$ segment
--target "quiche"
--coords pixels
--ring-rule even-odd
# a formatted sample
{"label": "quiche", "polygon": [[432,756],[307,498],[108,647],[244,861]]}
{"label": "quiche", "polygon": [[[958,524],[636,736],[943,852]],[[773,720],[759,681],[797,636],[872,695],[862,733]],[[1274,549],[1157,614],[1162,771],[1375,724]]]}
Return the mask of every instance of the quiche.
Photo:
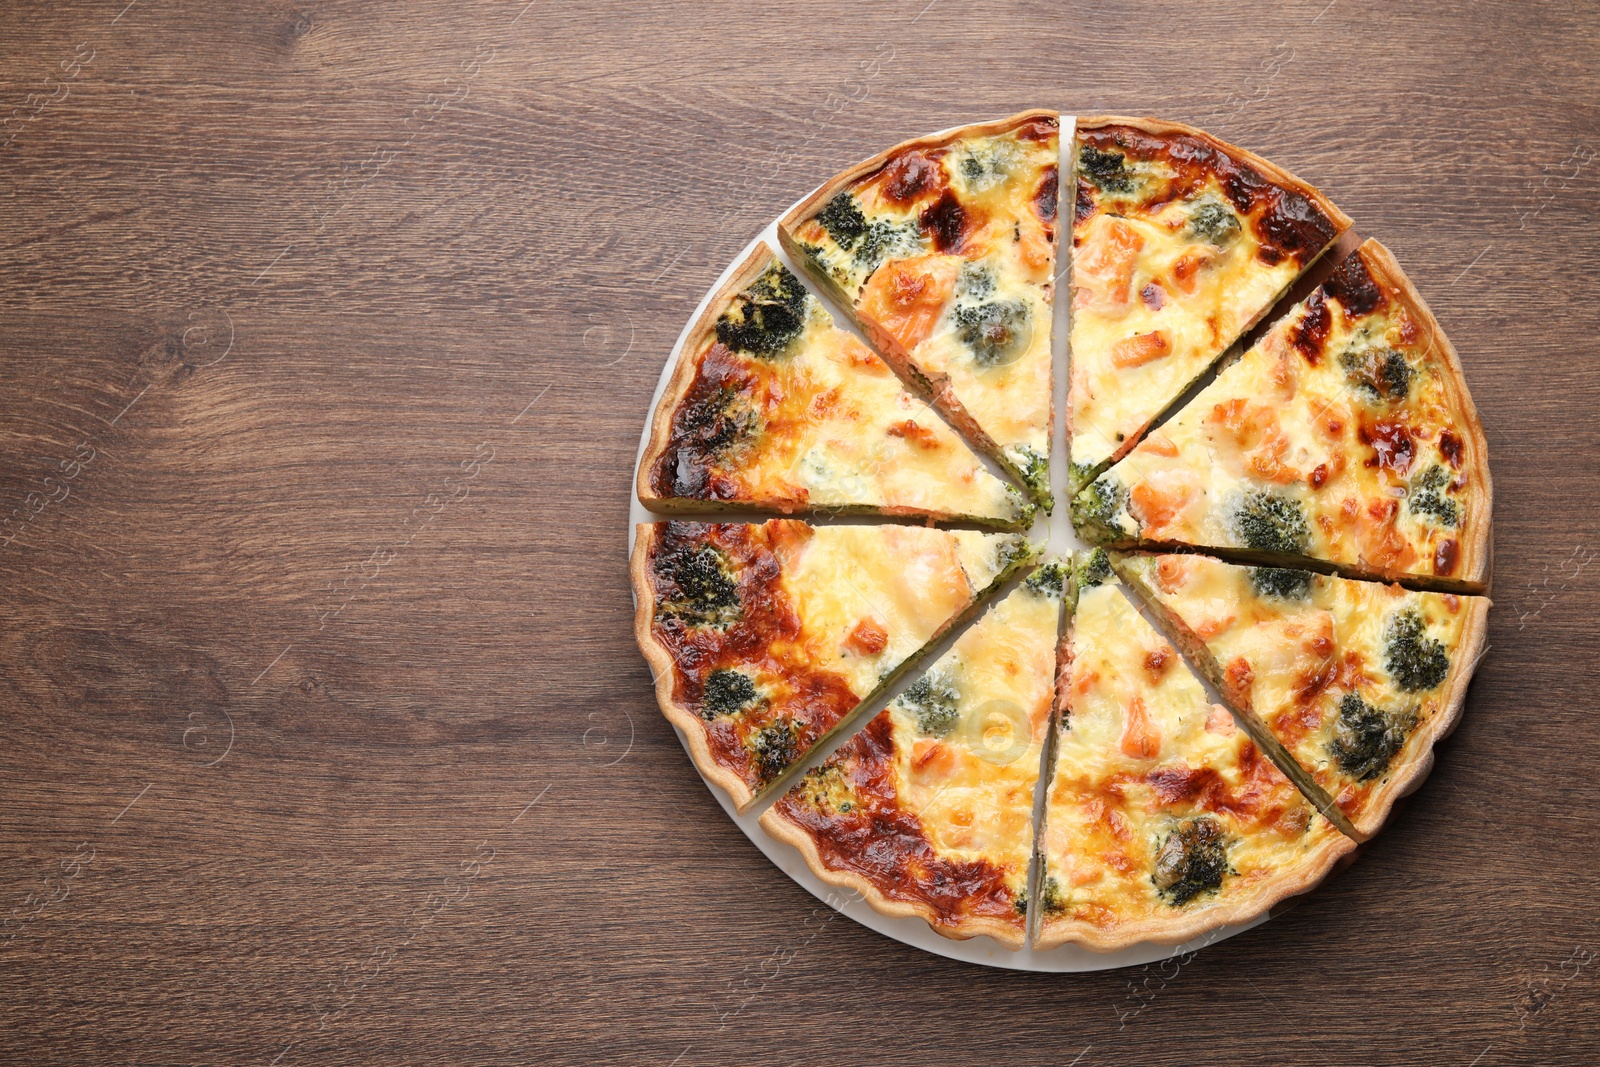
{"label": "quiche", "polygon": [[790,514],[812,510],[966,520],[1006,528],[1030,522],[1034,508],[1023,494],[991,473],[979,456],[921,400],[908,392],[886,363],[853,335],[839,328],[816,299],[763,243],[749,254],[691,327],[678,365],[655,412],[650,438],[638,475],[639,500],[653,510],[669,512],[746,508]]}
{"label": "quiche", "polygon": [[1191,554],[1113,556],[1116,568],[1161,616],[1180,645],[1211,678],[1235,710],[1282,747],[1303,775],[1301,785],[1320,803],[1334,802],[1361,839],[1379,829],[1395,800],[1415,787],[1431,769],[1433,745],[1453,728],[1484,641],[1488,598],[1428,592],[1286,568],[1252,567]]}
{"label": "quiche", "polygon": [[762,524],[670,521],[638,525],[632,562],[636,636],[655,677],[658,700],[668,720],[681,730],[698,768],[745,810],[863,705],[876,701],[901,672],[1010,573],[1029,562],[1036,552],[1021,536],[885,524],[816,526],[794,519],[774,519]]}
{"label": "quiche", "polygon": [[982,933],[1013,949],[1024,944],[1035,791],[1050,715],[1066,567],[1054,561],[1039,568],[959,637],[948,652],[823,764],[808,773],[760,818],[769,835],[796,846],[822,880],[859,891],[877,910],[893,916],[921,916],[941,935],[962,940]]}
{"label": "quiche", "polygon": [[1049,502],[1048,458],[1051,421],[1053,300],[1059,173],[1059,120],[1053,111],[1032,112],[903,143],[831,179],[779,221],[779,238],[791,257],[847,312],[895,370],[915,385],[972,441],[1013,472],[1041,502]]}
{"label": "quiche", "polygon": [[1315,189],[1255,155],[1188,126],[1148,119],[1106,117],[1078,120],[1075,138],[1075,190],[1072,237],[1069,415],[1071,491],[1075,491],[1132,448],[1154,419],[1170,407],[1350,225],[1350,220]]}
{"label": "quiche", "polygon": [[1491,495],[1485,438],[1452,345],[1386,248],[1370,239],[1340,264],[1333,274],[1180,411],[1074,499],[1072,513],[1084,535],[1114,544],[1188,545],[1235,553],[1250,562],[1293,565],[1309,559],[1338,565],[1345,573],[1391,581],[1409,579],[1460,592],[1481,591],[1488,576]]}
{"label": "quiche", "polygon": [[1132,607],[1102,550],[1079,558],[1075,605],[1064,644],[1058,689],[1059,731],[1040,838],[1039,949],[1073,941],[1095,950],[1119,949],[1138,942],[1181,943],[1217,927],[1253,918],[1276,902],[1315,886],[1355,844],[1323,818],[1236,724],[1226,708],[1210,703],[1202,685],[1168,642]]}

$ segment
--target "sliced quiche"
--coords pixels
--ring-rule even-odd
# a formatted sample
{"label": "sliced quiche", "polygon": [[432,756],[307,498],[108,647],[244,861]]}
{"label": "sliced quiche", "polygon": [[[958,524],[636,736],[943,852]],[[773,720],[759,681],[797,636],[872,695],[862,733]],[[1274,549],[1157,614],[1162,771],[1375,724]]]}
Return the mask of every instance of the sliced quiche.
{"label": "sliced quiche", "polygon": [[1132,606],[1111,570],[1104,549],[1081,557],[1058,690],[1059,730],[1040,840],[1041,877],[1036,948],[1074,942],[1102,951],[1146,941],[1180,944],[1216,927],[1253,918],[1274,903],[1315,886],[1355,843],[1335,829],[1237,726],[1226,708],[1210,703],[1202,686],[1176,652]]}
{"label": "sliced quiche", "polygon": [[1423,301],[1383,245],[1369,240],[1340,264],[1330,277],[1184,408],[1073,499],[1073,516],[1084,535],[1112,544],[1183,545],[1233,551],[1255,562],[1293,565],[1308,559],[1336,564],[1350,574],[1386,580],[1414,579],[1445,590],[1480,591],[1489,575],[1491,496],[1486,441],[1454,350]]}
{"label": "sliced quiche", "polygon": [[1069,414],[1071,491],[1075,491],[1132,448],[1150,424],[1214,363],[1350,225],[1349,219],[1314,188],[1257,156],[1190,127],[1156,120],[1107,117],[1078,120],[1074,142],[1076,163],[1072,245]]}
{"label": "sliced quiche", "polygon": [[823,880],[857,890],[878,910],[894,916],[920,916],[943,936],[962,939],[985,933],[1011,949],[1024,944],[1035,791],[1050,714],[1066,567],[1050,562],[1038,569],[959,637],[945,655],[822,765],[808,773],[760,819],[769,835],[794,845]]}
{"label": "sliced quiche", "polygon": [[1394,801],[1421,781],[1432,766],[1432,746],[1453,728],[1483,644],[1490,601],[1483,597],[1407,590],[1398,586],[1328,576],[1295,569],[1244,566],[1193,554],[1112,556],[1117,569],[1164,620],[1176,640],[1207,673],[1233,707],[1270,744],[1278,744],[1298,764],[1307,794],[1336,804],[1359,837],[1371,836],[1382,824]]}
{"label": "sliced quiche", "polygon": [[886,363],[853,335],[835,325],[831,316],[764,244],[748,255],[690,328],[680,361],[655,412],[650,440],[639,469],[637,493],[647,508],[666,512],[750,508],[790,514],[805,512],[868,513],[969,521],[1003,527],[1026,525],[1034,509],[1023,494],[991,473],[982,460],[925,402],[908,392]]}
{"label": "sliced quiche", "polygon": [[966,437],[1010,469],[1042,503],[1049,500],[1048,467],[1052,387],[1051,343],[1059,168],[1059,121],[1054,111],[1030,111],[999,121],[966,127],[901,144],[837,176],[781,219],[778,232],[784,248],[851,316],[898,373],[918,386]]}
{"label": "sliced quiche", "polygon": [[863,705],[871,703],[945,631],[973,609],[987,592],[1033,558],[1035,550],[1019,536],[894,525],[813,526],[797,520],[775,519],[762,524],[663,522],[638,525],[632,562],[636,637],[655,675],[658,700],[667,718],[683,732],[698,768],[745,809]]}

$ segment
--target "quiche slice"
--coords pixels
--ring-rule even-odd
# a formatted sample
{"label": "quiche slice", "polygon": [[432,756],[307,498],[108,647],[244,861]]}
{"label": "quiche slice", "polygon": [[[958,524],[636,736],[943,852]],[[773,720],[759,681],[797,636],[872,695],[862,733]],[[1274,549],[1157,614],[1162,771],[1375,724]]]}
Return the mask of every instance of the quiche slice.
{"label": "quiche slice", "polygon": [[761,817],[767,833],[798,848],[822,880],[859,891],[877,910],[893,916],[921,916],[939,934],[960,940],[984,933],[1013,950],[1024,944],[1035,787],[1048,728],[1066,567],[1047,562],[960,636],[946,654],[822,765],[808,773]]}
{"label": "quiche slice", "polygon": [[1008,468],[1048,507],[1048,465],[1052,387],[1051,343],[1059,169],[1059,120],[1053,111],[1029,111],[1009,118],[906,142],[849,170],[824,185],[779,221],[779,237],[785,249],[849,314],[899,374],[918,388],[973,442]]}
{"label": "quiche slice", "polygon": [[638,525],[630,569],[636,604],[635,635],[655,677],[658,701],[668,720],[681,730],[699,770],[745,810],[860,707],[871,703],[947,629],[971,611],[995,586],[1037,554],[1022,536],[889,525],[813,526],[799,520],[775,519],[761,524],[670,521]]}
{"label": "quiche slice", "polygon": [[977,454],[922,401],[908,392],[886,363],[853,335],[836,327],[831,316],[764,244],[748,255],[690,328],[683,353],[656,412],[637,484],[640,502],[657,511],[761,509],[789,514],[811,510],[912,516],[1014,527],[1030,522],[1034,508],[1018,490],[991,474]]}
{"label": "quiche slice", "polygon": [[1192,554],[1112,556],[1117,570],[1137,589],[1235,709],[1269,745],[1279,745],[1298,764],[1301,786],[1319,801],[1331,799],[1363,840],[1379,830],[1395,800],[1419,784],[1432,766],[1432,747],[1454,727],[1485,638],[1488,598],[1406,590],[1398,586],[1321,575],[1302,570],[1243,566]]}
{"label": "quiche slice", "polygon": [[1382,244],[1368,240],[1337,267],[1331,276],[1185,407],[1073,500],[1073,516],[1084,535],[1114,544],[1191,545],[1236,552],[1251,562],[1293,565],[1308,558],[1338,565],[1348,573],[1387,580],[1414,579],[1459,592],[1481,591],[1488,576],[1491,498],[1486,442],[1455,352],[1425,304]]}
{"label": "quiche slice", "polygon": [[1073,215],[1069,394],[1070,488],[1074,492],[1133,447],[1155,418],[1171,406],[1236,340],[1268,311],[1293,281],[1349,227],[1351,221],[1317,190],[1257,156],[1190,127],[1158,120],[1107,117],[1078,120],[1075,138],[1075,206]]}
{"label": "quiche slice", "polygon": [[1224,707],[1210,703],[1204,689],[1171,645],[1134,609],[1112,572],[1103,549],[1079,558],[1075,605],[1064,644],[1057,693],[1059,726],[1041,836],[1036,948],[1072,941],[1096,950],[1113,950],[1143,941],[1179,944],[1219,926],[1251,919],[1282,899],[1314,887],[1356,844],[1324,819],[1239,727]]}

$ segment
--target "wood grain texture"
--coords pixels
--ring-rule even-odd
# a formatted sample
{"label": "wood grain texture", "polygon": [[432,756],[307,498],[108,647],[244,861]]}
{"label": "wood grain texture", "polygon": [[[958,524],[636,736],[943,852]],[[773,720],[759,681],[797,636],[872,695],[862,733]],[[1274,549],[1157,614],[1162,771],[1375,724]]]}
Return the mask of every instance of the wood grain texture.
{"label": "wood grain texture", "polygon": [[[1600,21],[1595,5],[1296,3],[1283,7],[996,3],[745,5],[64,0],[11,6],[0,40],[0,472],[0,580],[0,1059],[17,1063],[886,1063],[1593,1064],[1600,1055],[1600,940],[1586,827],[1600,802],[1594,686],[1600,375],[1595,372]],[[1071,978],[998,973],[914,952],[828,912],[769,864],[722,815],[659,714],[630,632],[625,530],[632,458],[661,362],[706,285],[760,226],[826,176],[905,136],[1031,107],[1168,116],[1248,147],[1315,183],[1394,252],[1451,334],[1487,425],[1496,486],[1496,570],[1489,652],[1430,782],[1356,864],[1284,916],[1178,964]]]}

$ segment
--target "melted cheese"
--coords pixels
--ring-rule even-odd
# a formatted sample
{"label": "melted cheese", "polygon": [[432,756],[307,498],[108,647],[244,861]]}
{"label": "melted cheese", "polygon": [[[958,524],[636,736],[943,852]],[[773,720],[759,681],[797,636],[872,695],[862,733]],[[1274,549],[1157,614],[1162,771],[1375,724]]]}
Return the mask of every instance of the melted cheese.
{"label": "melted cheese", "polygon": [[[1081,591],[1068,635],[1071,663],[1062,680],[1063,721],[1049,793],[1041,846],[1043,862],[1041,945],[1109,937],[1130,924],[1160,923],[1220,909],[1271,881],[1301,882],[1312,864],[1325,863],[1349,847],[1238,729],[1225,709],[1208,703],[1204,689],[1178,655],[1131,606],[1113,578]],[[1171,836],[1198,818],[1219,830],[1227,865],[1217,886],[1188,896],[1158,886],[1158,857]]]}
{"label": "melted cheese", "polygon": [[1032,827],[1033,794],[1049,719],[1061,607],[1059,595],[1022,586],[990,610],[929,669],[926,677],[934,684],[955,690],[955,715],[947,727],[928,731],[918,724],[928,713],[904,695],[890,706],[896,747],[896,792],[905,808],[916,813],[937,855],[959,861],[982,860],[1005,869],[1008,881],[1019,894],[1026,882]]}
{"label": "melted cheese", "polygon": [[[775,657],[792,658],[843,675],[856,693],[864,699],[904,661],[921,650],[1007,570],[1000,551],[1016,541],[1000,535],[891,525],[802,527],[808,534],[784,541],[779,553],[782,568],[781,585],[799,615],[800,627],[792,641],[775,641],[770,651]],[[848,638],[864,621],[887,635],[879,651],[866,651]]]}
{"label": "melted cheese", "polygon": [[[1117,541],[1136,540],[1241,549],[1255,548],[1236,519],[1249,494],[1269,492],[1302,511],[1306,536],[1299,553],[1391,578],[1403,575],[1460,575],[1469,563],[1457,557],[1474,527],[1489,520],[1472,485],[1482,462],[1469,435],[1459,429],[1473,421],[1452,390],[1437,340],[1421,329],[1422,313],[1405,309],[1398,292],[1368,313],[1352,316],[1341,302],[1320,292],[1302,303],[1174,417],[1103,476],[1104,483],[1122,504],[1101,535]],[[1386,399],[1367,381],[1372,369],[1388,358],[1404,359],[1405,397]],[[1314,299],[1326,306],[1329,324],[1325,340],[1310,358],[1293,343],[1309,317]],[[1379,425],[1402,428],[1391,443],[1372,434]],[[1454,429],[1454,462],[1441,446]]]}
{"label": "melted cheese", "polygon": [[808,266],[838,288],[867,333],[933,393],[935,400],[970,437],[985,443],[1041,497],[1047,495],[1052,362],[1051,343],[1055,228],[1040,218],[1036,200],[1058,161],[1058,139],[1025,140],[1012,133],[954,141],[947,148],[901,153],[901,161],[916,155],[918,165],[937,169],[937,178],[926,184],[956,198],[963,226],[961,240],[942,254],[924,216],[934,204],[927,194],[898,198],[885,189],[902,174],[893,163],[853,184],[847,194],[862,214],[869,235],[842,246],[815,217],[794,227],[797,244],[808,252]]}
{"label": "melted cheese", "polygon": [[[1473,598],[1405,590],[1398,586],[1307,574],[1303,595],[1263,595],[1252,584],[1253,569],[1188,554],[1125,557],[1117,568],[1181,628],[1199,637],[1219,685],[1240,710],[1256,716],[1364,833],[1377,828],[1386,812],[1373,805],[1381,786],[1427,756],[1452,676],[1471,665],[1460,663],[1460,641]],[[1408,615],[1418,620],[1424,646],[1437,641],[1449,669],[1426,689],[1406,688],[1405,666],[1393,671],[1387,644],[1391,628]],[[1362,718],[1395,731],[1386,743],[1370,732],[1364,745],[1357,726]],[[1344,702],[1354,694],[1368,710],[1352,709],[1341,726]]]}
{"label": "melted cheese", "polygon": [[[1016,490],[991,474],[970,447],[924,402],[907,391],[885,362],[853,336],[837,327],[821,304],[807,293],[804,331],[779,354],[757,355],[721,348],[716,363],[738,362],[754,394],[739,399],[740,411],[750,412],[748,428],[710,460],[717,500],[789,512],[806,509],[867,509],[892,514],[912,514],[1018,524],[1030,518],[1031,509]],[[704,378],[707,358],[719,342],[710,330],[694,357]],[[695,463],[700,458],[681,450],[666,463]],[[647,471],[661,461],[654,453],[645,458]],[[687,396],[679,410],[693,406]]]}
{"label": "melted cheese", "polygon": [[[1183,201],[1117,202],[1115,216],[1099,208],[1075,220],[1070,349],[1069,431],[1073,489],[1125,452],[1144,432],[1151,421],[1183,393],[1278,297],[1306,266],[1291,256],[1270,264],[1257,254],[1262,249],[1250,216],[1237,213],[1215,177]],[[1190,221],[1201,208],[1223,213],[1229,224],[1212,223],[1213,240],[1195,233]],[[1155,193],[1170,176],[1160,162],[1131,161]]]}

